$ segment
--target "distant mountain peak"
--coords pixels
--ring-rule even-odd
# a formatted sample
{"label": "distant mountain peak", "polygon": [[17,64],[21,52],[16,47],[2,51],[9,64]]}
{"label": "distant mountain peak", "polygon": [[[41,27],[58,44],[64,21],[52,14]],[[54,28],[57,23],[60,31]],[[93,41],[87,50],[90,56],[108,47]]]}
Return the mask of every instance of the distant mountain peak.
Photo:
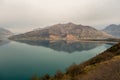
{"label": "distant mountain peak", "polygon": [[119,26],[116,24],[111,24],[108,26]]}
{"label": "distant mountain peak", "polygon": [[77,25],[71,22],[69,22],[65,25]]}
{"label": "distant mountain peak", "polygon": [[112,24],[108,26],[104,29],[102,30],[118,38],[120,38],[120,24],[116,25],[117,24]]}
{"label": "distant mountain peak", "polygon": [[[75,26],[77,25],[71,22],[67,23],[61,23],[55,24],[52,26]],[[50,25],[50,27],[51,27],[51,26]]]}
{"label": "distant mountain peak", "polygon": [[113,27],[111,28],[120,27],[120,24],[111,24],[109,25],[105,28],[110,28]]}

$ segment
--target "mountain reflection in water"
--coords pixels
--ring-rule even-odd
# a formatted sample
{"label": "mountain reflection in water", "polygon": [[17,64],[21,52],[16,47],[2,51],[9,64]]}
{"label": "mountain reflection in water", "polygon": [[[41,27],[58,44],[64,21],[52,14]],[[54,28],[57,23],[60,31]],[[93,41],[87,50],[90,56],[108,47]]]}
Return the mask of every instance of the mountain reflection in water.
{"label": "mountain reflection in water", "polygon": [[[59,41],[55,42],[47,41],[23,41],[19,42],[11,41],[10,43],[6,41],[0,41],[0,76],[0,80],[29,80],[29,78],[35,74],[39,76],[42,76],[46,74],[52,75],[51,76],[55,74],[57,70],[62,70],[60,71],[65,72],[66,68],[70,66],[70,65],[74,63],[79,64],[97,55],[112,46],[105,43],[97,42],[73,42]],[[70,54],[67,53],[72,53]],[[8,43],[10,44],[7,44]],[[5,45],[6,44],[8,45]],[[30,45],[27,45],[28,44]]]}
{"label": "mountain reflection in water", "polygon": [[45,47],[50,48],[57,51],[62,51],[70,53],[72,53],[76,51],[85,51],[83,50],[87,51],[85,50],[90,50],[98,46],[100,46],[105,43],[97,42],[74,42],[60,41],[53,41],[55,42],[47,41],[35,41],[21,40],[23,41],[18,41],[20,42],[35,46],[41,46]]}

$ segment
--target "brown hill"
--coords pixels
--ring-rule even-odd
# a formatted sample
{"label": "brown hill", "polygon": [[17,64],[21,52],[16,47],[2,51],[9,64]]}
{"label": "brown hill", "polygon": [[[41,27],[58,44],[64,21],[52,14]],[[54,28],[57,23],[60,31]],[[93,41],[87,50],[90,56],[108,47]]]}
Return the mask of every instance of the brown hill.
{"label": "brown hill", "polygon": [[69,23],[65,24],[57,24],[46,28],[40,29],[25,33],[26,34],[22,34],[11,37],[12,39],[17,40],[73,40],[88,39],[104,39],[111,38],[112,36],[106,33],[95,29],[89,26],[77,25],[73,23]]}

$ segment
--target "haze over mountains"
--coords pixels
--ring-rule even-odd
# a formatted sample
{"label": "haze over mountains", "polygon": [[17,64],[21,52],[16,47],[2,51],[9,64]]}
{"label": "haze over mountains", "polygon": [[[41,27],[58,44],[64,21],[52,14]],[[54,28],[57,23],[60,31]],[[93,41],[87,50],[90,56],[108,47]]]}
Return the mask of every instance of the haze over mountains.
{"label": "haze over mountains", "polygon": [[8,30],[4,29],[5,28],[0,28],[0,39],[4,39],[9,37],[13,35],[13,33]]}
{"label": "haze over mountains", "polygon": [[102,30],[106,32],[107,32],[107,33],[112,35],[118,38],[120,38],[120,23],[119,25],[113,24],[112,24],[108,26],[104,29]]}
{"label": "haze over mountains", "polygon": [[17,40],[73,40],[88,39],[105,39],[114,37],[102,31],[96,29],[89,26],[79,25],[72,23],[67,23],[65,24],[57,24],[50,26],[46,28],[35,30],[22,34],[11,37],[12,39]]}

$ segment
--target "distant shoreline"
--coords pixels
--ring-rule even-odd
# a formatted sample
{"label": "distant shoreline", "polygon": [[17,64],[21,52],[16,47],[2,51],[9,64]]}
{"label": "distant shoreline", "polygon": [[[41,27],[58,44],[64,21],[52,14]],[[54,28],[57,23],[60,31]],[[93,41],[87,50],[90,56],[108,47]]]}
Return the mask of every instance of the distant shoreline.
{"label": "distant shoreline", "polygon": [[120,39],[114,39],[116,38],[112,39],[113,38],[109,39],[86,39],[74,40],[70,40],[60,39],[56,40],[44,39],[27,39],[23,38],[25,39],[11,39],[9,40],[18,41],[46,41],[55,42],[60,41],[73,42],[96,42],[109,43],[116,43],[120,42]]}

